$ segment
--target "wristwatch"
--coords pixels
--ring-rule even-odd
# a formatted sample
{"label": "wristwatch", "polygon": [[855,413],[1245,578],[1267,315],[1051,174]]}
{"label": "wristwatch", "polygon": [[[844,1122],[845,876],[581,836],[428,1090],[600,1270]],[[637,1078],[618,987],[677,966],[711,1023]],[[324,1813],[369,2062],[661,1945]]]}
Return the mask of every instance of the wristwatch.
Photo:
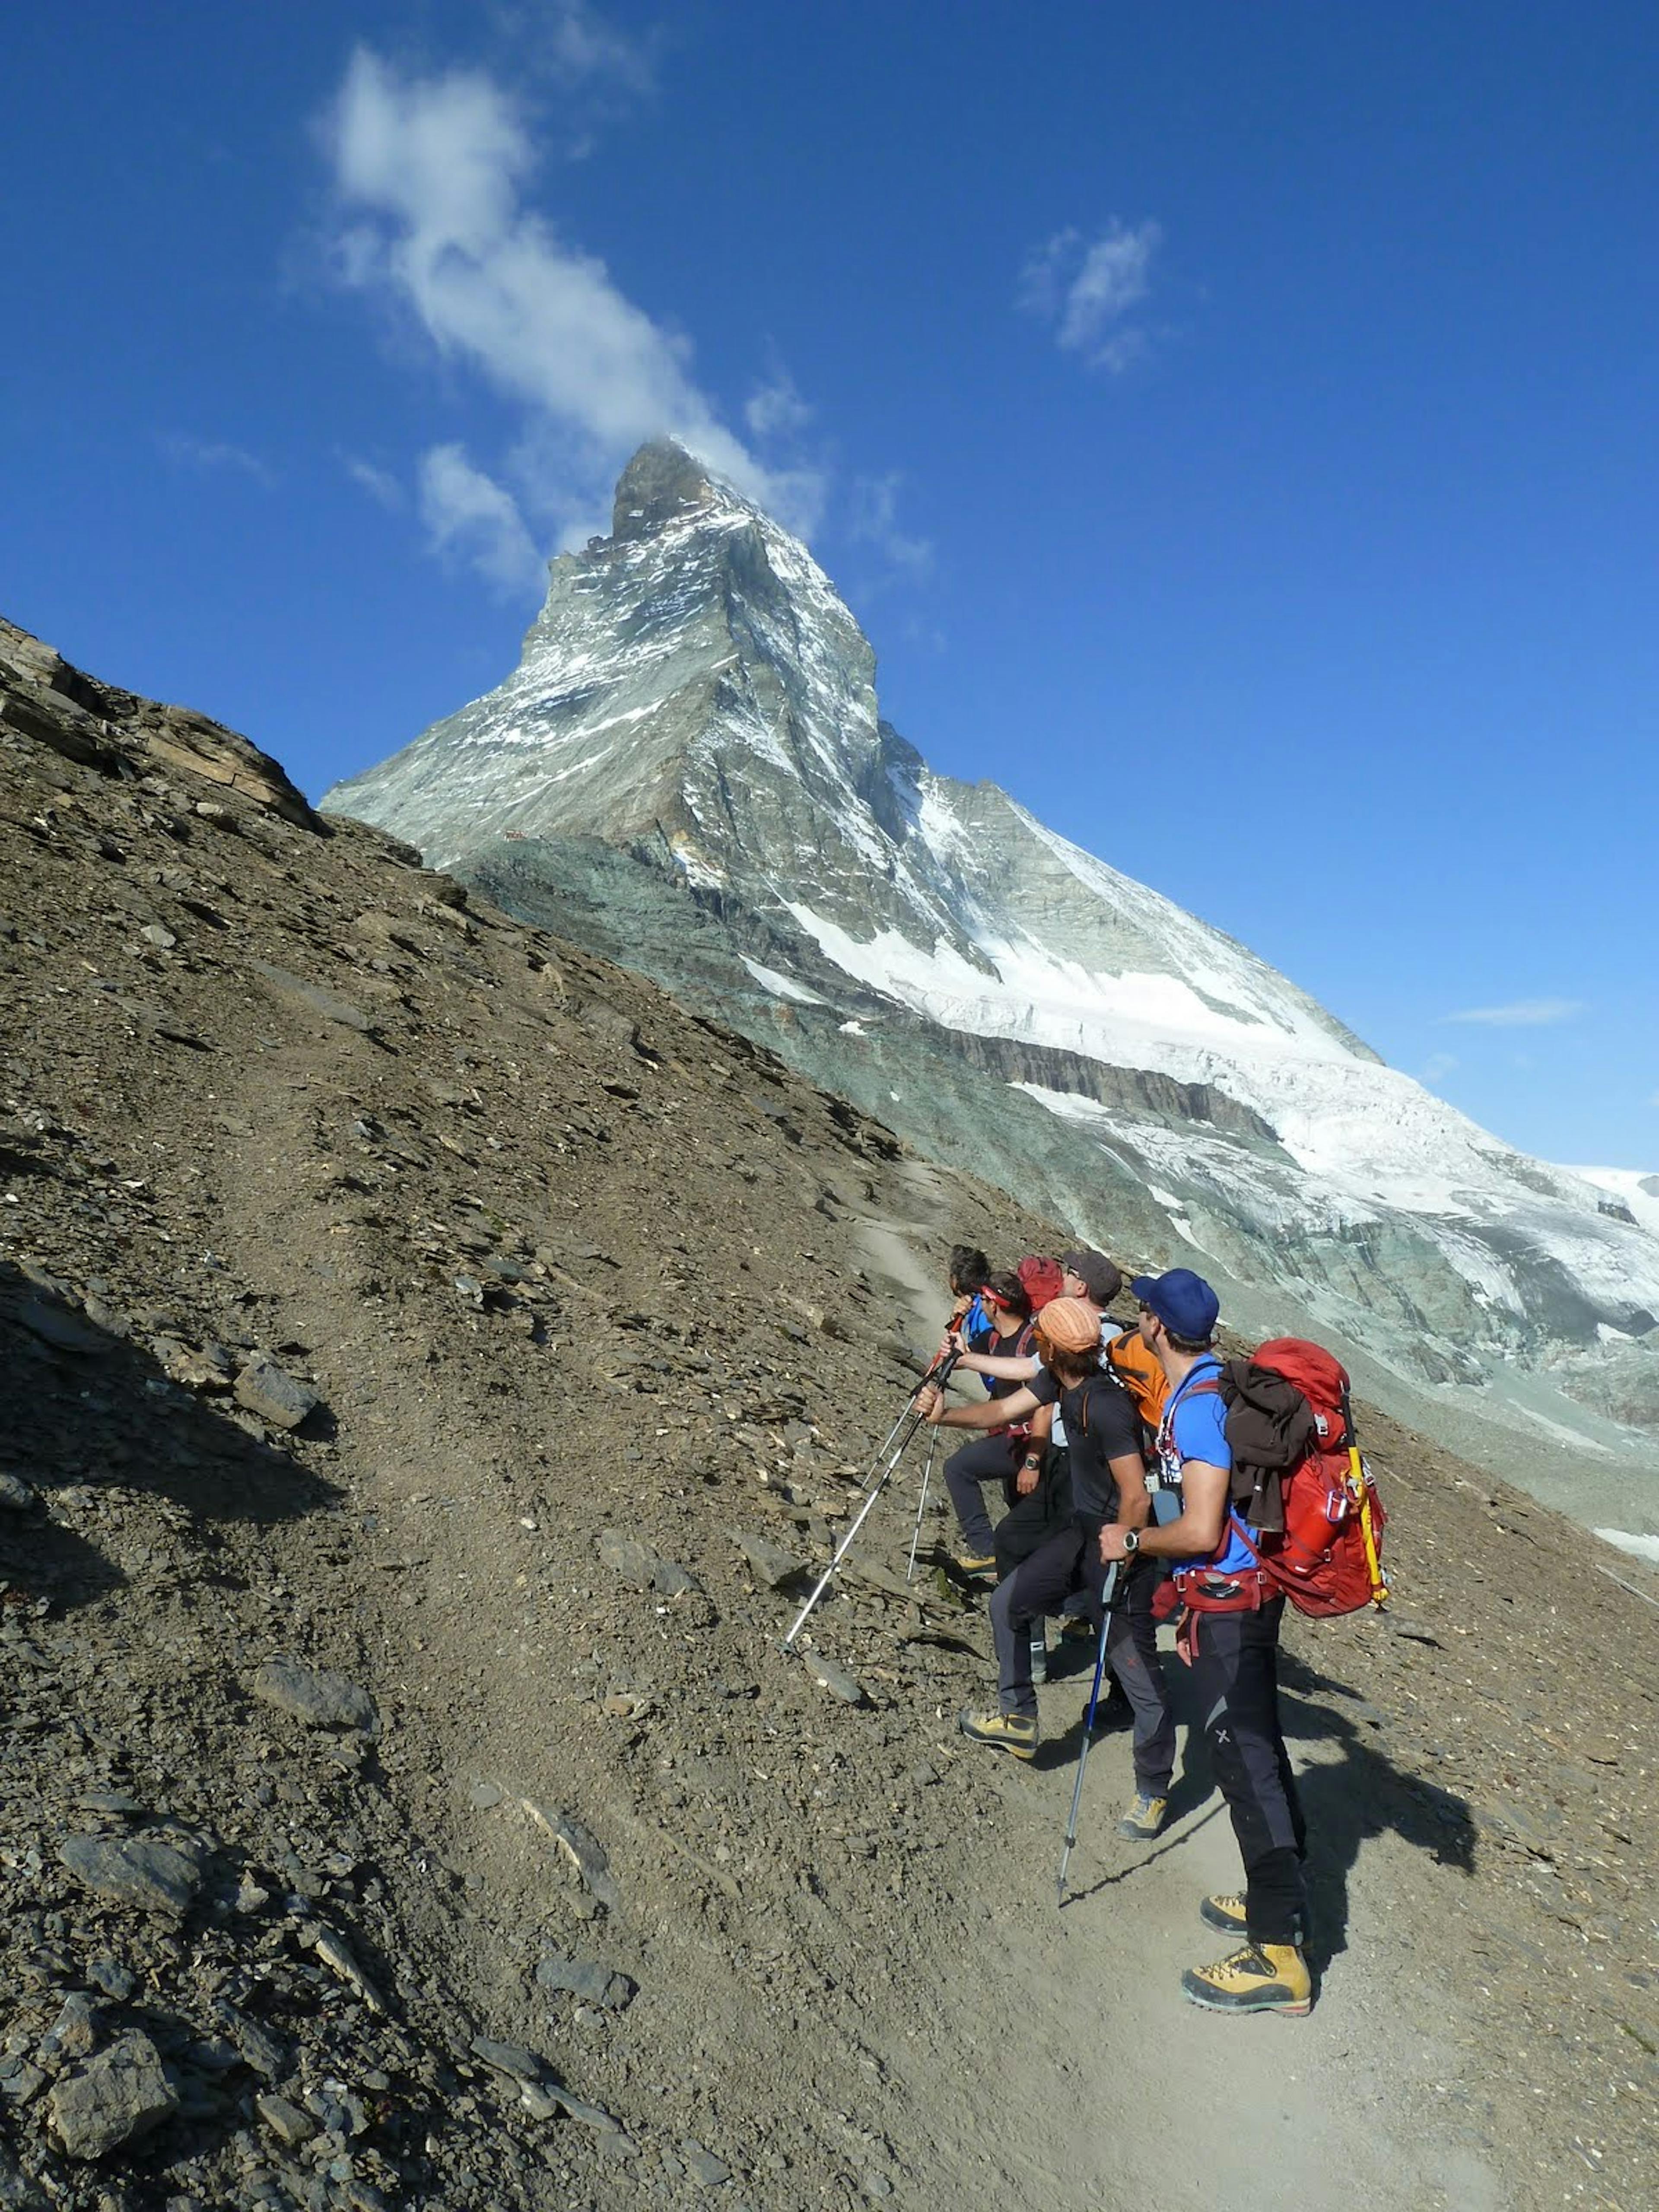
{"label": "wristwatch", "polygon": [[1140,1537],[1138,1529],[1129,1528],[1123,1530],[1123,1545],[1126,1557],[1132,1556],[1138,1553],[1140,1546]]}

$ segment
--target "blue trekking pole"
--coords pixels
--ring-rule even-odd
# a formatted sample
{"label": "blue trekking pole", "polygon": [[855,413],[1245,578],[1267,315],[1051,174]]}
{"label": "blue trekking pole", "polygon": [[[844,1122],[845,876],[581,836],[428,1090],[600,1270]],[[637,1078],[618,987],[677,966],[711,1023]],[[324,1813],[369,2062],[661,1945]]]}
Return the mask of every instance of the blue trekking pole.
{"label": "blue trekking pole", "polygon": [[1068,1823],[1058,1881],[1057,1906],[1064,1908],[1069,1859],[1076,1841],[1079,1814],[1085,1765],[1092,1737],[1096,1713],[1105,1665],[1111,1608],[1119,1573],[1119,1563],[1115,1561],[1106,1573],[1102,1593],[1102,1621],[1093,1680],[1084,1727]]}

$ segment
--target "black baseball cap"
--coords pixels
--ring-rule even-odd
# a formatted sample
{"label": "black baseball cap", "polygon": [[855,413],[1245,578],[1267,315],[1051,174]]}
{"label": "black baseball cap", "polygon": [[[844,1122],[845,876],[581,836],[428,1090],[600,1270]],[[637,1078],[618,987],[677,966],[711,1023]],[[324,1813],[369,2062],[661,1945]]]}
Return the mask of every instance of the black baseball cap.
{"label": "black baseball cap", "polygon": [[1060,1267],[1080,1279],[1091,1302],[1101,1307],[1108,1306],[1121,1290],[1123,1279],[1120,1269],[1103,1254],[1088,1248],[1061,1255]]}

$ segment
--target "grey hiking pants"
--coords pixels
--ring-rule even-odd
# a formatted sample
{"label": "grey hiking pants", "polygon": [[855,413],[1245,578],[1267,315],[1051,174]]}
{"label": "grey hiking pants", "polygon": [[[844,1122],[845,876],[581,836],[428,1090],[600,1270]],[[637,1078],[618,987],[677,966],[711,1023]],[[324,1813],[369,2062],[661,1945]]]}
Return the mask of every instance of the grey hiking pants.
{"label": "grey hiking pants", "polygon": [[[1089,1593],[1097,1625],[1104,1577],[1097,1546],[1098,1522],[1078,1520],[1049,1539],[997,1588],[989,1607],[999,1664],[999,1695],[1001,1711],[1036,1717],[1037,1703],[1031,1673],[1030,1626],[1036,1620],[1061,1613],[1066,1601],[1081,1588]],[[1168,1795],[1176,1756],[1176,1729],[1156,1643],[1156,1626],[1146,1605],[1135,1606],[1133,1587],[1123,1601],[1114,1605],[1107,1636],[1107,1660],[1128,1698],[1133,1716],[1132,1752],[1137,1791],[1156,1797]]]}

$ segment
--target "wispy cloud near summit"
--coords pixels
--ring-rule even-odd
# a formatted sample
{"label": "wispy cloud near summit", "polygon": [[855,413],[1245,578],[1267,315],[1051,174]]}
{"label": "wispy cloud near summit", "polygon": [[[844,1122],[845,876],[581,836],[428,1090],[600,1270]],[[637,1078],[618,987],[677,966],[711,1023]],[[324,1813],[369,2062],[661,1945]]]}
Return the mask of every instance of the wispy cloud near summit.
{"label": "wispy cloud near summit", "polygon": [[1062,229],[1030,255],[1021,273],[1018,304],[1053,326],[1059,347],[1081,354],[1090,365],[1120,374],[1145,353],[1150,342],[1144,329],[1127,318],[1149,293],[1152,261],[1164,235],[1160,224],[1150,219],[1132,228],[1114,219],[1101,235],[1091,241],[1076,228]]}
{"label": "wispy cloud near summit", "polygon": [[[486,71],[459,69],[427,77],[405,76],[369,48],[358,48],[321,132],[338,202],[333,256],[340,280],[410,319],[441,356],[463,364],[522,410],[521,435],[510,464],[511,490],[466,463],[471,504],[488,483],[499,516],[511,507],[528,539],[523,509],[566,543],[579,542],[602,516],[608,481],[634,447],[654,434],[671,434],[792,527],[809,532],[817,523],[823,488],[815,471],[770,468],[720,420],[715,405],[693,379],[690,342],[662,328],[628,298],[603,261],[570,243],[525,198],[538,163],[526,113]],[[425,479],[456,486],[455,448],[445,444],[428,453]],[[579,32],[569,58],[579,63],[595,19],[567,9],[561,21]],[[491,540],[482,565],[499,582],[503,568],[501,538]],[[765,409],[750,426],[758,436],[769,421]]]}

